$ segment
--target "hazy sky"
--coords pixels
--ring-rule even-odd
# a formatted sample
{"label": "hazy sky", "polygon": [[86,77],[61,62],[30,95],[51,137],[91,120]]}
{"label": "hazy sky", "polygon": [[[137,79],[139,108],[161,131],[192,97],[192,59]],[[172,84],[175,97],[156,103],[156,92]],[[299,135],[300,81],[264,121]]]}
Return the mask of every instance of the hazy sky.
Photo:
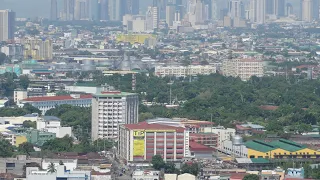
{"label": "hazy sky", "polygon": [[[49,18],[50,14],[50,0],[0,0],[0,9],[11,9],[15,11],[18,18],[19,17],[35,17],[37,16]],[[146,9],[146,6],[153,0],[140,0],[140,9],[142,10]],[[294,6],[294,11],[298,11],[298,7],[296,7],[298,4],[299,0],[287,0],[287,2],[291,2],[295,7]],[[61,4],[63,0],[58,0],[58,4],[59,2]],[[245,0],[243,1],[247,1],[249,0]]]}

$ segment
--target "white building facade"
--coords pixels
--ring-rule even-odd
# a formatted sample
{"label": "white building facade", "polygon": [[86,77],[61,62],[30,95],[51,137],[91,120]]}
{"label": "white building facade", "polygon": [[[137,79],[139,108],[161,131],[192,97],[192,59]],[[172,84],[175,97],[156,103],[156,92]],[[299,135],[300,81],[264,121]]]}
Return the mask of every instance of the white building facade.
{"label": "white building facade", "polygon": [[72,136],[72,128],[70,127],[61,127],[61,123],[59,118],[52,116],[46,116],[39,118],[37,121],[37,128],[38,130],[48,132],[55,133],[57,138],[61,138],[67,135],[70,136]]}
{"label": "white building facade", "polygon": [[99,94],[93,95],[92,104],[92,139],[96,140],[100,138],[105,139],[117,139],[118,135],[118,129],[120,124],[133,124],[138,122],[138,110],[139,102],[138,95],[134,93],[128,93],[116,91],[106,91]]}
{"label": "white building facade", "polygon": [[227,60],[223,61],[222,66],[223,75],[228,76],[236,77],[240,77],[242,79],[241,80],[245,81],[249,80],[252,76],[262,77],[264,74],[264,70],[263,61],[252,59],[229,59],[231,60]]}
{"label": "white building facade", "polygon": [[206,66],[198,65],[191,65],[187,66],[165,66],[167,67],[160,66],[156,66],[155,69],[155,75],[159,77],[171,76],[178,77],[183,77],[201,75],[208,75],[214,73],[216,73],[216,68],[215,66],[205,65]]}

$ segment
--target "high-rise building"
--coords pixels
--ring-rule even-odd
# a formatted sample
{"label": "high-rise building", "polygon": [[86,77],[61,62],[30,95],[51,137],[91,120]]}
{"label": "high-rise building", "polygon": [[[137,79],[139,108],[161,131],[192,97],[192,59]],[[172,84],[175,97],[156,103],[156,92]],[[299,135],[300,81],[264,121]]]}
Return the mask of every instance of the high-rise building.
{"label": "high-rise building", "polygon": [[53,54],[53,47],[52,40],[48,39],[25,39],[24,41],[23,39],[24,49],[24,55],[25,59],[32,58],[36,60],[51,60],[53,57],[52,52]]}
{"label": "high-rise building", "polygon": [[277,17],[281,17],[285,16],[285,0],[273,0],[275,1],[274,6],[274,12]]}
{"label": "high-rise building", "polygon": [[188,11],[189,22],[190,22],[192,26],[196,26],[195,25],[204,23],[204,20],[205,22],[207,16],[206,14],[207,12],[205,10],[205,5],[203,1],[204,0],[190,0],[189,3],[189,13]]}
{"label": "high-rise building", "polygon": [[109,20],[109,11],[108,4],[108,0],[100,0],[100,4],[99,8],[100,10],[99,9],[100,13],[100,20]]}
{"label": "high-rise building", "polygon": [[217,0],[211,0],[211,4],[210,2],[211,8],[211,19],[214,20],[218,20],[219,18],[219,11],[218,4]]}
{"label": "high-rise building", "polygon": [[149,6],[146,13],[146,27],[147,31],[153,31],[153,30],[158,28],[159,20],[158,7],[156,6]]}
{"label": "high-rise building", "polygon": [[275,10],[274,6],[275,8],[275,1],[277,0],[266,0],[266,14],[273,15],[275,13],[274,8]]}
{"label": "high-rise building", "polygon": [[244,12],[244,7],[242,2],[240,1],[242,0],[231,0],[229,3],[229,13],[231,18],[234,19],[235,17],[242,18],[243,18]]}
{"label": "high-rise building", "polygon": [[133,93],[127,93],[116,91],[111,91],[107,90],[97,94],[93,95],[92,104],[92,140],[96,140],[100,138],[103,139],[118,139],[118,133],[119,125],[124,124],[133,124],[138,123],[138,110],[139,102],[138,95]]}
{"label": "high-rise building", "polygon": [[125,14],[138,15],[139,13],[139,0],[126,0],[125,3],[126,9]]}
{"label": "high-rise building", "polygon": [[14,40],[15,24],[15,19],[16,13],[11,10],[0,10],[0,41]]}
{"label": "high-rise building", "polygon": [[166,22],[169,27],[171,27],[173,24],[173,22],[175,19],[176,8],[175,5],[168,5],[166,8]]}
{"label": "high-rise building", "polygon": [[313,6],[313,0],[303,0],[302,3],[302,21],[311,22],[313,19],[313,9],[312,4]]}
{"label": "high-rise building", "polygon": [[88,0],[75,0],[74,18],[76,20],[89,20],[90,18],[90,1]]}
{"label": "high-rise building", "polygon": [[314,20],[318,20],[319,18],[319,0],[313,0],[312,5],[312,9],[313,7],[312,12],[313,10],[312,15]]}
{"label": "high-rise building", "polygon": [[58,13],[57,0],[51,0],[51,5],[50,20],[52,21],[56,21],[58,17]]}
{"label": "high-rise building", "polygon": [[125,1],[123,0],[108,0],[108,6],[109,16],[109,20],[114,21],[121,21],[123,16],[125,12]]}
{"label": "high-rise building", "polygon": [[260,24],[264,24],[265,23],[266,13],[266,1],[268,0],[251,0],[250,3],[250,21],[256,23]]}
{"label": "high-rise building", "polygon": [[91,4],[90,3],[91,8],[91,12],[90,10],[91,14],[89,15],[91,15],[91,19],[96,21],[99,20],[100,20],[100,10],[99,6],[100,8],[99,0],[91,0],[90,2]]}
{"label": "high-rise building", "polygon": [[73,0],[64,0],[63,8],[62,19],[62,20],[67,21],[74,20],[74,15],[75,1]]}

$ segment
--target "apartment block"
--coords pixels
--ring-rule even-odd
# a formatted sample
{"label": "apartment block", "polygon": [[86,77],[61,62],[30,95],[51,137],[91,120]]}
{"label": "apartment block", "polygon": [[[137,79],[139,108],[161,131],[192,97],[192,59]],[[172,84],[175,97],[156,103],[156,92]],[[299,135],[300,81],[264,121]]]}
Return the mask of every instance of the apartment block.
{"label": "apartment block", "polygon": [[208,75],[214,73],[216,73],[216,67],[208,65],[203,66],[201,65],[190,65],[188,66],[164,66],[166,67],[160,66],[156,66],[155,69],[155,75],[159,77],[171,76],[178,77],[183,77],[201,75]]}
{"label": "apartment block", "polygon": [[223,61],[222,66],[223,75],[228,76],[236,77],[240,77],[242,79],[241,80],[245,81],[249,80],[252,76],[262,77],[264,74],[263,65],[263,61],[258,60],[254,59],[230,59]]}
{"label": "apartment block", "polygon": [[96,140],[100,138],[105,139],[118,139],[118,129],[120,124],[131,124],[138,123],[138,109],[139,103],[138,94],[115,91],[105,90],[98,94],[93,95],[92,104],[92,140]]}
{"label": "apartment block", "polygon": [[24,58],[26,59],[30,59],[30,58],[38,60],[51,60],[53,57],[53,44],[51,39],[25,39],[23,40],[24,48]]}

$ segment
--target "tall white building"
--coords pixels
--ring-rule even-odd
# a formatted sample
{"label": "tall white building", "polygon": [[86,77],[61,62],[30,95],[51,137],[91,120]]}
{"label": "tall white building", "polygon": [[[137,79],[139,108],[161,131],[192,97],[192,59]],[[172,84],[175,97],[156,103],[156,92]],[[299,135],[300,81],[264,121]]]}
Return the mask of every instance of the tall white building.
{"label": "tall white building", "polygon": [[15,25],[15,12],[14,12],[11,10],[0,10],[0,42],[3,41],[12,40],[14,39]]}
{"label": "tall white building", "polygon": [[205,9],[205,5],[203,1],[204,0],[190,0],[189,3],[189,8],[188,17],[189,21],[191,24],[193,26],[201,24],[203,24],[207,17],[208,17],[206,13],[208,12]]}
{"label": "tall white building", "polygon": [[242,8],[244,8],[242,3],[241,0],[231,0],[229,3],[229,10],[230,16],[233,20],[236,17],[240,17],[242,18],[243,13],[244,9]]}
{"label": "tall white building", "polygon": [[260,24],[264,24],[265,23],[266,13],[266,0],[255,0],[257,1],[256,6],[256,11],[255,9],[256,15],[256,23]]}
{"label": "tall white building", "polygon": [[311,22],[313,19],[313,1],[315,0],[302,0],[302,21]]}
{"label": "tall white building", "polygon": [[100,138],[103,139],[118,139],[118,129],[120,124],[133,124],[138,123],[138,110],[139,102],[138,95],[134,93],[128,93],[116,91],[103,91],[99,94],[93,95],[92,104],[92,140],[96,140]]}
{"label": "tall white building", "polygon": [[175,20],[176,7],[173,5],[170,5],[166,6],[166,22],[169,27],[170,27],[174,24],[173,23]]}
{"label": "tall white building", "polygon": [[124,14],[123,12],[125,11],[124,8],[125,4],[124,6],[124,1],[122,0],[109,0],[108,3],[109,20],[114,21],[121,21]]}
{"label": "tall white building", "polygon": [[159,18],[159,16],[158,7],[154,6],[149,6],[146,13],[146,27],[147,31],[153,31],[153,30],[158,28]]}
{"label": "tall white building", "polygon": [[238,77],[245,81],[249,80],[252,76],[262,77],[264,74],[263,66],[263,62],[259,60],[251,59],[230,59],[232,60],[227,60],[223,61],[222,66],[223,75],[227,76]]}
{"label": "tall white building", "polygon": [[90,1],[88,0],[75,0],[74,15],[75,20],[89,20],[90,18]]}

